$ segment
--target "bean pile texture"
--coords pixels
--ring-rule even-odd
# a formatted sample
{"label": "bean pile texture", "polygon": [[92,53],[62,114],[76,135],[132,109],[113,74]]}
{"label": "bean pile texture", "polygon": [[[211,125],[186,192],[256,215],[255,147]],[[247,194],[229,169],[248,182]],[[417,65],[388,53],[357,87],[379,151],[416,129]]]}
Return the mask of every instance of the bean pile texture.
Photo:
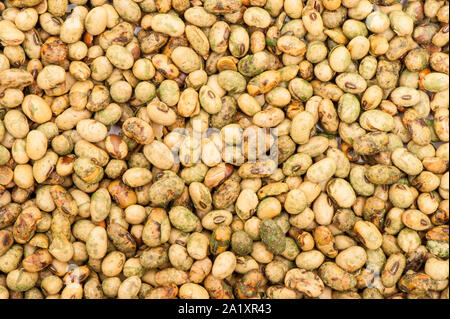
{"label": "bean pile texture", "polygon": [[28,299],[103,298],[241,298],[430,299],[449,298],[449,0],[402,1],[392,0],[1,0],[0,6],[0,298]]}

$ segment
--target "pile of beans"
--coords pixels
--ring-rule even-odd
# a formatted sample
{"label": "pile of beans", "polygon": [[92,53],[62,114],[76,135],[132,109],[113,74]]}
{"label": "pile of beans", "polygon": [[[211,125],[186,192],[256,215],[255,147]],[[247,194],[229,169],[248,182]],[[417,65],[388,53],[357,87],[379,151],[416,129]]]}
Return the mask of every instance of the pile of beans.
{"label": "pile of beans", "polygon": [[0,2],[0,298],[26,299],[131,298],[213,298],[430,299],[449,298],[449,0],[216,0],[7,0]]}

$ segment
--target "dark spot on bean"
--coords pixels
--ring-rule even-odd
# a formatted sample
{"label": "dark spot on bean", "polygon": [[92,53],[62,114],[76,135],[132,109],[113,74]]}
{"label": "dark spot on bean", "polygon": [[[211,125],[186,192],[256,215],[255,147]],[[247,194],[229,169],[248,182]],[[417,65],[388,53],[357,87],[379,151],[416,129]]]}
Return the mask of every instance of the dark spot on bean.
{"label": "dark spot on bean", "polygon": [[10,244],[12,240],[12,236],[8,235],[5,235],[2,240],[3,247],[4,246],[9,246],[9,244]]}

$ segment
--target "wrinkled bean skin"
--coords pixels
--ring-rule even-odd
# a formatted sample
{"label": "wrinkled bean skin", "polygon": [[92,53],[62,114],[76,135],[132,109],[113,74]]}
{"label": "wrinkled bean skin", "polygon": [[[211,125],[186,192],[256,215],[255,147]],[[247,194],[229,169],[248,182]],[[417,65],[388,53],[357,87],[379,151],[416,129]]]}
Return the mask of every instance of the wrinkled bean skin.
{"label": "wrinkled bean skin", "polygon": [[317,297],[323,292],[324,286],[323,282],[318,276],[311,272],[309,272],[303,269],[291,269],[286,275],[285,279],[285,283],[286,287],[295,289],[305,294],[310,297]]}

